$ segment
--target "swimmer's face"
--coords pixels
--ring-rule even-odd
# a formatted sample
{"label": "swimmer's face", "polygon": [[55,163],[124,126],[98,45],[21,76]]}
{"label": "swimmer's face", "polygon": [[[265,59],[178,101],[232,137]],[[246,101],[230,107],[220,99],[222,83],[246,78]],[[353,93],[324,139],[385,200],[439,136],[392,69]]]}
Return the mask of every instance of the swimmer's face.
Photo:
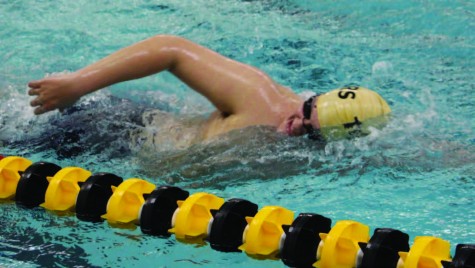
{"label": "swimmer's face", "polygon": [[280,129],[288,135],[291,136],[296,136],[309,135],[309,138],[314,139],[320,138],[319,131],[320,126],[318,120],[317,109],[315,109],[315,104],[316,106],[318,96],[314,96],[303,102],[300,109],[291,116],[281,125]]}

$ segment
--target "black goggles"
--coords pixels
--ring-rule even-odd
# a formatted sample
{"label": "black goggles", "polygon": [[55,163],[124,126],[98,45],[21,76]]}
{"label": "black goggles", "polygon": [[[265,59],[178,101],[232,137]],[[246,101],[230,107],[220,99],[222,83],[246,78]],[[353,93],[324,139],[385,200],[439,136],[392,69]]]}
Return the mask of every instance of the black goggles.
{"label": "black goggles", "polygon": [[[312,125],[310,124],[302,124],[305,129],[309,139],[313,140],[322,141],[324,140],[319,129],[314,129]],[[312,105],[317,97],[318,97],[318,95],[314,95],[304,102],[303,107],[303,113],[304,119],[309,120],[311,119],[311,114],[313,109]]]}

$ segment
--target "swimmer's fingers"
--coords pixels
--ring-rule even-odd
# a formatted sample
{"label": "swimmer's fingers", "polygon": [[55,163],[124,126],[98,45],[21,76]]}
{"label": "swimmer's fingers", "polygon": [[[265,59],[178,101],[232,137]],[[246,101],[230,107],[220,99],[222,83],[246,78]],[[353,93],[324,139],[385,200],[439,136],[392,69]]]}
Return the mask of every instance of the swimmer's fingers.
{"label": "swimmer's fingers", "polygon": [[35,81],[31,81],[28,83],[28,87],[33,88],[31,89],[38,88],[41,86],[41,80],[37,80]]}
{"label": "swimmer's fingers", "polygon": [[28,91],[28,95],[33,96],[37,96],[37,97],[30,101],[30,106],[34,107],[34,114],[39,115],[45,113],[54,109],[54,105],[51,105],[51,101],[49,100],[45,91],[45,88],[42,88],[43,83],[40,80],[36,81],[32,81],[27,84],[30,88]]}
{"label": "swimmer's fingers", "polygon": [[31,101],[30,100],[30,104],[34,109],[34,114],[39,115],[53,110],[58,109],[61,114],[63,112],[65,108],[72,106],[75,102],[74,100],[71,104],[66,104],[60,105],[56,100],[52,99],[45,98],[44,94],[42,94],[37,97]]}
{"label": "swimmer's fingers", "polygon": [[28,91],[28,95],[32,96],[37,95],[38,95],[42,92],[41,91],[40,89],[42,88],[30,88]]}
{"label": "swimmer's fingers", "polygon": [[44,81],[42,80],[37,80],[33,81],[30,81],[28,84],[29,89],[28,91],[28,95],[32,96],[41,94],[41,93],[44,89]]}
{"label": "swimmer's fingers", "polygon": [[42,94],[35,92],[33,92],[29,95],[38,95],[37,97],[30,101],[30,106],[34,107],[34,114],[39,115],[55,109],[55,107],[54,102],[53,102],[46,97],[44,93]]}
{"label": "swimmer's fingers", "polygon": [[45,113],[45,107],[43,105],[43,101],[39,98],[41,97],[37,97],[30,102],[30,106],[34,107],[34,114],[38,115],[41,114]]}
{"label": "swimmer's fingers", "polygon": [[34,114],[36,115],[40,115],[49,111],[50,110],[46,110],[43,106],[40,106],[34,109]]}
{"label": "swimmer's fingers", "polygon": [[37,106],[34,110],[34,114],[37,115],[43,114],[50,111],[54,109],[55,108],[50,105],[44,104],[41,104],[37,105],[31,105],[33,106]]}
{"label": "swimmer's fingers", "polygon": [[36,98],[31,101],[30,100],[30,104],[32,107],[39,106],[40,106],[44,103],[40,100],[39,96],[38,98]]}
{"label": "swimmer's fingers", "polygon": [[29,89],[28,91],[28,95],[33,96],[34,95],[38,95],[39,94],[36,89]]}
{"label": "swimmer's fingers", "polygon": [[30,105],[35,108],[34,111],[35,114],[42,114],[56,109],[60,109],[68,107],[74,104],[82,96],[81,92],[74,88],[74,81],[67,76],[62,76],[64,77],[47,78],[27,83],[29,87],[28,94],[36,97],[30,101]]}

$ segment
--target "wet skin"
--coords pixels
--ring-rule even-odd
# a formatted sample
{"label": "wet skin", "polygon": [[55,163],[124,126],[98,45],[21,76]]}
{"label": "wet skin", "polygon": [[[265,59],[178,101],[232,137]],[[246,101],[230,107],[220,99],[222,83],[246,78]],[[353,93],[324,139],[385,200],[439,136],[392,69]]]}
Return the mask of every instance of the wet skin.
{"label": "wet skin", "polygon": [[256,68],[230,59],[202,46],[180,37],[164,35],[158,35],[132,45],[116,52],[97,62],[75,72],[55,77],[50,77],[30,82],[28,94],[35,97],[30,103],[34,108],[34,113],[38,115],[57,109],[61,110],[72,105],[83,96],[105,87],[121,82],[136,79],[164,71],[169,71],[190,87],[207,98],[217,109],[203,125],[202,139],[207,139],[232,130],[257,125],[274,126],[277,131],[292,136],[298,136],[306,134],[303,124],[310,124],[317,129],[319,124],[314,110],[309,121],[303,118],[303,100],[288,88],[278,84],[262,71]]}

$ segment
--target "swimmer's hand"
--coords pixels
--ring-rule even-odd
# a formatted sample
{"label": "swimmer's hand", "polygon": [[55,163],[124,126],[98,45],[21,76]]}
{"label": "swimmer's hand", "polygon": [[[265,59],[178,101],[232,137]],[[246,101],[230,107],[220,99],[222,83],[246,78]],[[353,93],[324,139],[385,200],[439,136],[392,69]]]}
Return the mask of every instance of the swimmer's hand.
{"label": "swimmer's hand", "polygon": [[49,77],[35,81],[28,82],[29,89],[28,94],[31,96],[37,96],[29,103],[34,109],[34,114],[39,115],[57,109],[61,111],[66,108],[71,106],[80,99],[83,94],[78,86],[79,84],[75,80],[73,74],[66,74],[61,76]]}

